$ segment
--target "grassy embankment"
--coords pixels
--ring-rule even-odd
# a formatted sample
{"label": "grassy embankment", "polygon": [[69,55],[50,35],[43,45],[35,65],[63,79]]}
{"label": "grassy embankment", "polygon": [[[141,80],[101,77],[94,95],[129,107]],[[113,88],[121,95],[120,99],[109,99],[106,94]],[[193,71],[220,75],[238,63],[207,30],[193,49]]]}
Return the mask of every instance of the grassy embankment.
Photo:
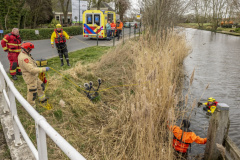
{"label": "grassy embankment", "polygon": [[[205,23],[204,22],[203,27],[198,27],[200,26],[196,23],[180,23],[177,25],[182,27],[189,28],[200,29],[205,30],[212,31],[212,27],[210,23]],[[226,28],[218,27],[217,31],[215,32],[220,33],[227,34],[231,35],[240,36],[240,33],[239,32],[230,32],[234,30],[235,31],[235,28]]]}
{"label": "grassy embankment", "polygon": [[[51,125],[87,159],[170,159],[174,159],[172,152],[171,145],[172,136],[166,127],[167,117],[169,109],[176,109],[175,115],[179,115],[179,111],[177,105],[181,99],[182,65],[184,57],[188,54],[189,50],[183,37],[174,33],[170,33],[163,40],[159,40],[155,37],[142,36],[138,41],[132,40],[115,48],[99,47],[92,47],[71,53],[70,56],[72,67],[60,67],[60,63],[58,58],[49,59],[49,66],[58,70],[65,76],[81,86],[85,82],[93,81],[96,85],[97,77],[102,78],[103,84],[100,90],[100,97],[98,101],[93,103],[88,100],[82,91],[73,86],[62,77],[52,71],[49,72],[49,82],[47,94],[50,98],[50,102],[53,106],[53,109],[48,111],[41,107],[37,107],[38,112],[44,116]],[[21,107],[18,107],[18,111],[21,121],[31,138],[35,143],[35,134],[34,123]],[[51,140],[47,139],[48,143],[48,151],[49,159],[67,159],[66,157]],[[22,79],[19,79],[16,86],[20,91],[25,98],[26,96],[26,86]],[[65,103],[65,105],[59,105],[61,98]]]}

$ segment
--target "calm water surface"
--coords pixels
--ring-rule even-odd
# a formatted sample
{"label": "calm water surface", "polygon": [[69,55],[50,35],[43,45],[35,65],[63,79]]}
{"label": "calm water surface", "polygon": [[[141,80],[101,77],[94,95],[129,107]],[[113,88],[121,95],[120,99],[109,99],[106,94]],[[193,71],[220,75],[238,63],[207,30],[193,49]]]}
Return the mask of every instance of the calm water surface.
{"label": "calm water surface", "polygon": [[[207,97],[214,97],[218,102],[227,103],[230,107],[230,126],[229,135],[239,148],[240,146],[240,37],[216,33],[214,33],[207,31],[192,29],[184,29],[184,30],[188,44],[192,47],[192,52],[186,58],[184,62],[185,78],[185,88],[184,93],[188,89],[189,81],[192,72],[195,67],[195,72],[193,84],[190,88],[190,101],[197,100],[197,101],[201,98],[201,101],[207,101]],[[208,127],[209,119],[202,110],[202,108],[196,108],[191,116],[191,128],[195,133],[201,137],[206,137]],[[204,152],[205,145],[194,144],[192,146],[192,151],[190,154],[194,154]],[[208,84],[210,85],[206,91],[205,89]],[[201,97],[202,93],[203,94],[202,99]]]}

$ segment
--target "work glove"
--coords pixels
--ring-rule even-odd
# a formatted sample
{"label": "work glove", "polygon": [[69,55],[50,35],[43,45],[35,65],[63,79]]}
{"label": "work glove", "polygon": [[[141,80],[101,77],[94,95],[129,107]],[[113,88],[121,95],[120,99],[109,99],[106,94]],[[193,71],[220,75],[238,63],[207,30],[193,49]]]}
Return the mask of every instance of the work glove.
{"label": "work glove", "polygon": [[198,102],[198,107],[199,107],[203,104],[201,102]]}
{"label": "work glove", "polygon": [[48,67],[46,67],[46,71],[50,70],[50,68]]}

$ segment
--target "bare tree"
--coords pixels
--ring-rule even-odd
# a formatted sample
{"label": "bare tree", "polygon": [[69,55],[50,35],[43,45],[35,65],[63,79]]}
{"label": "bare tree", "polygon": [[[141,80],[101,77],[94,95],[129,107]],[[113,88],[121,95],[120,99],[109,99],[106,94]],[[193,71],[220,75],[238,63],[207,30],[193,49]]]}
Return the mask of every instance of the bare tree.
{"label": "bare tree", "polygon": [[64,24],[66,25],[68,22],[68,18],[67,17],[68,13],[68,9],[70,1],[71,0],[59,0],[59,1],[61,5],[62,10],[64,15]]}
{"label": "bare tree", "polygon": [[128,0],[116,0],[118,1],[115,0],[115,8],[116,12],[120,15],[120,19],[123,20],[123,17],[125,13],[129,8],[130,10],[131,4],[130,6],[130,1]]}
{"label": "bare tree", "polygon": [[[150,27],[149,30],[150,33],[155,35],[157,33],[162,35],[156,35],[156,36],[160,37],[164,34],[167,29],[172,28],[174,24],[176,24],[178,20],[180,15],[184,12],[184,8],[186,7],[186,4],[184,0],[177,0],[179,1],[171,0],[143,0],[141,1],[143,13],[143,22],[144,26],[146,26]],[[161,32],[156,32],[159,31]]]}

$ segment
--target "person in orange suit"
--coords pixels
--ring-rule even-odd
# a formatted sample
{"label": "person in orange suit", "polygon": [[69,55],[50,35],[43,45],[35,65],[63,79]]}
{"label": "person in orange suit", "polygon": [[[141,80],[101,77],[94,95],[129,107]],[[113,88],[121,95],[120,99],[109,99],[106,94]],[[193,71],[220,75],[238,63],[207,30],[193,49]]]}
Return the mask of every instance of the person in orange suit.
{"label": "person in orange suit", "polygon": [[177,125],[172,126],[168,126],[171,131],[172,131],[174,136],[173,137],[173,141],[172,145],[175,150],[177,153],[181,153],[182,157],[187,158],[187,156],[189,145],[191,148],[191,143],[195,142],[199,144],[206,144],[207,140],[207,138],[201,138],[194,133],[194,132],[189,129],[190,125],[190,123],[189,121],[184,119],[182,122],[180,127],[176,126]]}
{"label": "person in orange suit", "polygon": [[116,27],[116,22],[115,24],[113,19],[111,25],[110,23],[111,27],[111,35],[113,38],[115,33]]}
{"label": "person in orange suit", "polygon": [[119,41],[119,39],[122,31],[123,25],[123,24],[120,19],[119,19],[116,24],[117,32],[117,36]]}

